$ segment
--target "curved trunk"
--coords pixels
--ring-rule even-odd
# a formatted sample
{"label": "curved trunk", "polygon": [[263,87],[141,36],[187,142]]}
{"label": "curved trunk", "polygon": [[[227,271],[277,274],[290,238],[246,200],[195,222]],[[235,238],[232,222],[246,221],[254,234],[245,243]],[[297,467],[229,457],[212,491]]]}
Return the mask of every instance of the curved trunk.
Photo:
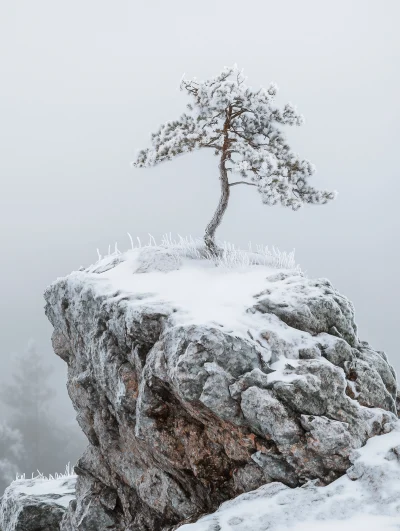
{"label": "curved trunk", "polygon": [[232,111],[232,109],[230,105],[227,110],[225,123],[224,124],[224,142],[219,167],[220,175],[219,175],[221,190],[221,196],[216,210],[211,220],[207,226],[205,231],[204,240],[206,248],[212,255],[219,255],[219,249],[215,242],[215,233],[221,222],[228,205],[230,191],[230,187],[225,163],[228,157],[228,149],[230,144],[228,136]]}
{"label": "curved trunk", "polygon": [[220,175],[221,196],[216,210],[211,220],[207,226],[205,232],[204,239],[206,247],[212,254],[217,255],[218,253],[218,248],[215,242],[215,233],[221,222],[228,205],[230,191],[227,171],[225,167],[226,153],[223,151],[219,165]]}

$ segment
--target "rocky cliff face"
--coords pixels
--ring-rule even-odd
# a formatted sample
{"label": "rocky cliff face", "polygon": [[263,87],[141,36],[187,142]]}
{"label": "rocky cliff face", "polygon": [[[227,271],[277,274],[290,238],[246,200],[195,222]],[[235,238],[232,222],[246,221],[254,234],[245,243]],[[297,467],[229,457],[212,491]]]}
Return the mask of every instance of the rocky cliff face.
{"label": "rocky cliff face", "polygon": [[349,465],[349,454],[373,436],[391,431],[396,416],[396,378],[383,352],[376,351],[358,338],[352,304],[335,290],[327,280],[309,280],[297,271],[278,270],[263,265],[236,269],[215,266],[208,261],[183,259],[167,250],[146,248],[102,261],[93,267],[58,280],[46,292],[46,313],[54,328],[53,341],[54,351],[68,364],[68,390],[89,445],[77,465],[77,501],[72,503],[62,525],[62,531],[101,531],[107,529],[135,531],[167,530],[211,512],[224,501],[275,480],[293,488],[313,479],[323,486],[343,475]]}
{"label": "rocky cliff face", "polygon": [[178,531],[263,531],[267,530],[316,531],[365,531],[369,530],[392,531],[398,527],[400,514],[400,421],[394,430],[387,434],[369,440],[363,448],[352,453],[350,457],[352,465],[343,476],[323,488],[311,481],[301,488],[289,488],[281,483],[275,482],[267,484],[254,491],[243,494],[234,499],[224,503],[216,513],[206,516],[195,523],[181,526]]}

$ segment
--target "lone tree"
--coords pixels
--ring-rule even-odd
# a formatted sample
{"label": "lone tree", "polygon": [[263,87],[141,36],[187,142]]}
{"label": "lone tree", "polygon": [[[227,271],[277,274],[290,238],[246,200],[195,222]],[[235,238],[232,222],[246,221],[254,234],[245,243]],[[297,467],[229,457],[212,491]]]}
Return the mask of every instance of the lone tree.
{"label": "lone tree", "polygon": [[[227,208],[231,186],[243,184],[257,187],[263,202],[268,205],[280,204],[298,210],[304,203],[324,204],[335,197],[335,192],[321,191],[315,189],[308,184],[308,178],[314,174],[315,168],[308,160],[302,159],[290,149],[280,125],[301,125],[304,119],[289,102],[280,110],[273,103],[278,90],[274,83],[267,89],[262,88],[255,90],[247,86],[242,72],[235,67],[225,67],[220,75],[204,82],[182,79],[181,90],[185,90],[193,101],[187,105],[188,111],[177,120],[165,122],[151,137],[152,147],[139,152],[133,166],[140,167],[153,166],[182,154],[203,148],[211,148],[219,158],[219,174],[221,194],[218,206],[205,231],[204,239],[207,249],[214,254],[219,253],[215,240],[215,233]],[[229,172],[237,172],[244,180],[229,182]]]}

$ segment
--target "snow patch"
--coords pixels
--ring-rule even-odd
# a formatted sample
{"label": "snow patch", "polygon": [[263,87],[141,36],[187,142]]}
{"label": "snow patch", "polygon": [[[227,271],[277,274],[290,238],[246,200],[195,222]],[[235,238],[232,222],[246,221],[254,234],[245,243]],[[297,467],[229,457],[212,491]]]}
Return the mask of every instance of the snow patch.
{"label": "snow patch", "polygon": [[44,497],[42,501],[46,502],[46,499],[52,502],[56,501],[56,503],[66,508],[68,507],[70,501],[75,498],[75,488],[76,476],[69,477],[64,477],[56,479],[39,478],[27,479],[22,479],[14,481],[9,488],[11,487],[14,495],[18,497],[30,496],[35,497]]}
{"label": "snow patch", "polygon": [[[253,332],[262,345],[267,343],[258,337],[260,328],[265,327],[267,319],[278,336],[286,336],[290,343],[309,343],[308,334],[292,329],[273,316],[269,318],[247,314],[247,310],[255,304],[260,285],[271,285],[271,292],[275,293],[274,297],[282,303],[288,302],[293,286],[281,287],[280,283],[285,283],[288,277],[302,279],[302,274],[294,262],[294,255],[280,252],[274,249],[271,253],[267,248],[258,248],[257,252],[237,250],[231,245],[225,243],[223,247],[224,251],[219,258],[205,256],[205,251],[199,240],[180,238],[177,242],[165,236],[161,246],[156,247],[152,238],[147,246],[136,247],[125,253],[116,252],[112,255],[102,258],[93,266],[73,274],[77,283],[84,279],[86,284],[91,281],[96,290],[111,296],[117,292],[122,298],[127,294],[134,294],[135,300],[131,301],[131,306],[161,302],[176,310],[175,319],[177,324],[206,324],[220,327],[245,337]],[[260,322],[260,327],[253,328],[257,318]],[[87,275],[94,274],[91,278]]]}
{"label": "snow patch", "polygon": [[38,529],[48,529],[47,525],[51,522],[52,530],[55,521],[59,521],[72,500],[75,500],[75,491],[76,477],[68,466],[65,473],[47,477],[39,473],[38,476],[27,479],[23,476],[19,476],[5,491],[0,503],[0,528],[4,531],[13,531],[24,528],[29,521],[35,513],[35,524]]}
{"label": "snow patch", "polygon": [[8,490],[17,496],[38,496],[40,497],[50,495],[54,498],[57,498],[57,503],[63,506],[67,507],[70,500],[74,498],[76,477],[72,468],[68,462],[64,473],[56,473],[53,475],[46,476],[38,471],[38,475],[30,478],[26,478],[25,474],[17,476],[15,480],[11,484],[6,491]]}

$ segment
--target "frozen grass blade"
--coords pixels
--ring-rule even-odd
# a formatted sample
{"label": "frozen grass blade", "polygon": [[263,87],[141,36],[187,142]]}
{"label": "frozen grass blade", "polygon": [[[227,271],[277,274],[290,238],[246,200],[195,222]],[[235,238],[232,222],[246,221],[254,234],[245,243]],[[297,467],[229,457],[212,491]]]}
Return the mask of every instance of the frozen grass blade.
{"label": "frozen grass blade", "polygon": [[[35,476],[33,472],[30,479],[49,481],[54,480],[75,477],[76,475],[72,467],[69,462],[66,466],[64,473],[55,473],[54,475],[50,474],[47,476],[42,473],[38,470]],[[17,474],[15,481],[26,480],[26,474]]]}
{"label": "frozen grass blade", "polygon": [[[301,267],[295,263],[295,251],[287,252],[281,251],[274,246],[270,249],[268,246],[256,245],[254,251],[252,242],[250,240],[247,250],[236,248],[234,244],[225,241],[218,244],[222,252],[217,256],[213,254],[206,248],[202,239],[177,235],[177,239],[174,239],[171,232],[163,235],[161,239],[161,243],[158,245],[154,236],[149,233],[149,239],[147,244],[143,244],[138,236],[137,239],[138,244],[135,246],[131,234],[128,231],[132,251],[145,248],[153,248],[158,247],[172,251],[176,256],[177,264],[181,258],[189,258],[197,260],[202,259],[210,260],[216,267],[235,268],[246,268],[261,265],[267,266],[279,269],[286,269],[301,272]],[[111,248],[108,249],[108,255],[102,257],[101,253],[97,249],[98,261],[94,266],[98,265],[100,261],[106,261],[124,254],[118,250],[117,243],[115,243],[115,250],[111,254]]]}

